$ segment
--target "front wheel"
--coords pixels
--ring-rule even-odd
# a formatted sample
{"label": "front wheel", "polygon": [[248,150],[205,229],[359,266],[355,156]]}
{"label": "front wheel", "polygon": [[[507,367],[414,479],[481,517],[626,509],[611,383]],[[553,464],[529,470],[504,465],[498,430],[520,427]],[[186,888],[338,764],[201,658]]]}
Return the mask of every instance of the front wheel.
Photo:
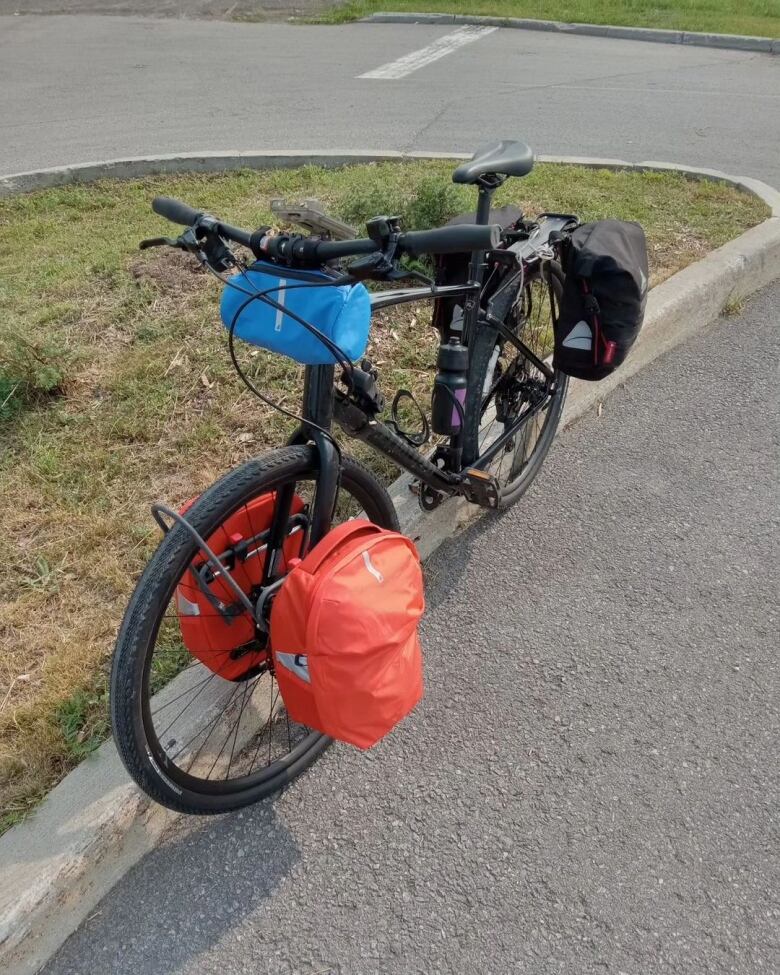
{"label": "front wheel", "polygon": [[[500,336],[497,330],[483,323],[472,340],[464,428],[464,460],[473,464],[502,433],[527,414],[529,419],[501,449],[485,469],[498,479],[501,507],[512,504],[526,491],[537,474],[554,438],[562,413],[568,386],[568,377],[556,370],[552,381],[521,351]],[[537,358],[544,361],[552,351],[554,338],[553,325],[563,288],[563,274],[558,264],[548,261],[519,287],[504,319],[508,328],[515,333]]]}
{"label": "front wheel", "polygon": [[[111,715],[116,744],[126,768],[142,790],[163,806],[189,813],[220,813],[252,803],[278,791],[306,769],[330,743],[330,739],[290,719],[281,699],[265,637],[247,610],[229,601],[191,533],[177,523],[164,537],[136,587],[118,636],[111,673]],[[236,468],[207,490],[186,512],[187,519],[253,600],[262,598],[268,550],[263,533],[280,498],[288,497],[287,537],[280,558],[303,556],[307,547],[307,521],[316,489],[318,465],[314,447],[287,447]],[[384,528],[398,531],[397,515],[387,492],[370,472],[345,456],[333,525],[361,514]]]}

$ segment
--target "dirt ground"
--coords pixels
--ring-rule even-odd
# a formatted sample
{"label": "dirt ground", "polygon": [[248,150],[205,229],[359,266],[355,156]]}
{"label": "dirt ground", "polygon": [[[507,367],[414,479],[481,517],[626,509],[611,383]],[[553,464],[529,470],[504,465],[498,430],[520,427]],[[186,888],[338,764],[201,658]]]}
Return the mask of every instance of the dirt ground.
{"label": "dirt ground", "polygon": [[314,16],[330,4],[330,0],[0,0],[0,15],[29,14],[102,14],[203,19],[281,20]]}

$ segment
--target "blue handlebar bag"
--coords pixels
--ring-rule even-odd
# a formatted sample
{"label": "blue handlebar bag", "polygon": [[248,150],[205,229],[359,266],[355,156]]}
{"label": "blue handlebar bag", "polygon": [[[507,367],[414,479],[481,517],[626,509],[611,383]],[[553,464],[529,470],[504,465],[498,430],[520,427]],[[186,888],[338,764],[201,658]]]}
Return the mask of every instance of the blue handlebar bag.
{"label": "blue handlebar bag", "polygon": [[[242,340],[288,357],[305,365],[329,365],[340,361],[320,338],[293,317],[297,316],[318,329],[352,362],[363,356],[367,344],[371,315],[370,296],[363,284],[315,286],[319,280],[325,282],[331,279],[324,272],[304,272],[256,261],[247,270],[230,278],[233,286],[227,285],[223,291],[220,310],[223,323],[229,329],[238,313],[234,334]],[[266,293],[272,304],[262,298],[248,300],[251,294]]]}

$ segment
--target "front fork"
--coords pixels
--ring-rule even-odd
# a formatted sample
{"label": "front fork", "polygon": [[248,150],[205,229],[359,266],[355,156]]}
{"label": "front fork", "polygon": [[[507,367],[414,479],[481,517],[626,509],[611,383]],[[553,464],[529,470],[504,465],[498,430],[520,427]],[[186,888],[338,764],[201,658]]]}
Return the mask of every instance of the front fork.
{"label": "front fork", "polygon": [[[307,550],[317,544],[330,530],[337,499],[341,475],[341,456],[335,441],[329,436],[333,415],[334,366],[307,367],[305,377],[302,417],[304,422],[289,439],[288,445],[299,445],[313,442],[317,452],[318,470],[315,493],[310,507],[308,533],[305,546]],[[262,581],[262,587],[270,586],[280,578],[283,545],[286,538],[296,486],[289,484],[279,490],[269,533],[268,546]]]}

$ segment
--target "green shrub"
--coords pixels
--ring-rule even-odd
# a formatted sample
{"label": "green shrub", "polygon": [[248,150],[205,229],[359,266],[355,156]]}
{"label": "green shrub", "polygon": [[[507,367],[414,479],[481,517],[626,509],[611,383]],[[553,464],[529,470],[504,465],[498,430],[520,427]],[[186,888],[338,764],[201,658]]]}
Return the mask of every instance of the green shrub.
{"label": "green shrub", "polygon": [[461,213],[475,211],[476,195],[472,189],[441,180],[440,178],[428,177],[420,182],[417,191],[404,209],[404,228],[411,230],[426,230],[442,226],[449,220]]}
{"label": "green shrub", "polygon": [[0,337],[0,359],[4,360],[0,371],[0,422],[9,420],[19,413],[26,405],[34,403],[59,393],[63,378],[60,364],[63,360],[64,353],[50,345],[37,345],[11,334]]}
{"label": "green shrub", "polygon": [[361,233],[367,220],[378,215],[400,216],[403,228],[407,230],[426,230],[441,226],[460,213],[474,210],[477,195],[467,187],[457,186],[437,176],[423,178],[413,193],[406,195],[397,188],[375,183],[357,190],[341,205],[339,216],[354,226]]}
{"label": "green shrub", "polygon": [[359,234],[363,234],[366,221],[374,216],[383,215],[391,216],[402,215],[406,204],[400,193],[394,189],[387,188],[381,185],[372,184],[366,187],[361,187],[352,192],[339,209],[339,216],[346,221],[354,226]]}

